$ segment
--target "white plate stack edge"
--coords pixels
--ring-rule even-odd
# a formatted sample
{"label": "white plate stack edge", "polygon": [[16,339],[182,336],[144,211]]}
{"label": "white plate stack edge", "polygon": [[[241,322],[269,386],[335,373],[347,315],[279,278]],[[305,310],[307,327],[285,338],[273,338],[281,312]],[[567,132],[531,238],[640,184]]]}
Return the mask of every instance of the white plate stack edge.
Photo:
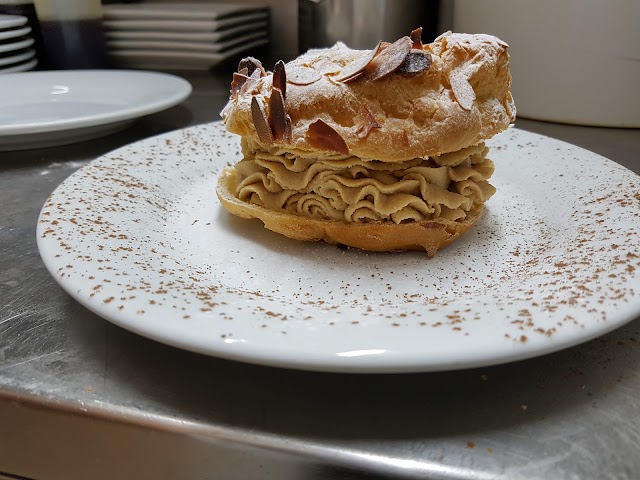
{"label": "white plate stack edge", "polygon": [[35,42],[31,34],[31,27],[27,26],[28,18],[21,15],[0,15],[0,74],[9,73],[22,72],[32,70],[37,66],[38,62],[35,49],[33,47]]}
{"label": "white plate stack edge", "polygon": [[229,59],[252,51],[269,43],[269,11],[267,7],[230,3],[144,3],[140,4],[109,4],[103,6],[104,25],[109,55],[114,65],[120,67],[166,71],[185,70],[207,70]]}

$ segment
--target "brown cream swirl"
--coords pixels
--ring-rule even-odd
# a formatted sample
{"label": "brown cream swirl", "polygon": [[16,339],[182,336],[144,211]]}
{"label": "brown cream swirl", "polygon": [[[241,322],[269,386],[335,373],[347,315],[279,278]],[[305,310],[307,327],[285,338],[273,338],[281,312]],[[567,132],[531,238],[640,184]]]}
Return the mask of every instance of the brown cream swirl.
{"label": "brown cream swirl", "polygon": [[329,154],[319,157],[317,153],[274,149],[267,151],[255,143],[243,140],[244,159],[236,165],[240,180],[235,195],[241,200],[273,210],[283,209],[293,213],[317,218],[351,222],[390,221],[397,223],[443,218],[454,221],[463,219],[472,208],[487,201],[496,191],[488,182],[494,170],[493,162],[486,157],[488,149],[483,143],[454,152],[427,159],[418,158],[400,163],[391,163],[334,154]]}

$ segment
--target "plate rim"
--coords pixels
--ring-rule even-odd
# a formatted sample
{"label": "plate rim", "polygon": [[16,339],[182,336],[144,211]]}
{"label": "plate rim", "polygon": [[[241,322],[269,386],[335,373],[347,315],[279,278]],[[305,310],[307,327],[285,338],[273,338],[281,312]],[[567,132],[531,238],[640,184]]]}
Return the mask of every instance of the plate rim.
{"label": "plate rim", "polygon": [[35,39],[29,37],[22,40],[11,43],[0,45],[0,53],[13,52],[11,51],[19,50],[30,47],[35,43]]}
{"label": "plate rim", "polygon": [[267,12],[267,8],[263,6],[242,4],[238,5],[226,4],[188,3],[184,5],[160,4],[152,4],[143,8],[136,4],[125,5],[117,4],[105,5],[103,10],[105,19],[112,20],[154,20],[165,19],[198,20],[204,18],[214,20],[225,19],[229,17],[240,18],[260,12]]}
{"label": "plate rim", "polygon": [[174,62],[178,64],[192,62],[201,62],[205,64],[209,62],[219,62],[245,51],[264,45],[268,43],[268,36],[265,35],[254,39],[248,43],[235,46],[229,49],[216,52],[204,51],[168,51],[148,49],[117,49],[110,52],[112,56],[122,60],[137,61],[141,62],[166,61],[167,63]]}
{"label": "plate rim", "polygon": [[7,30],[0,29],[0,40],[9,39],[24,36],[29,34],[33,31],[30,26],[27,25],[12,31],[11,29]]}
{"label": "plate rim", "polygon": [[164,29],[175,32],[213,32],[224,31],[225,29],[234,27],[240,24],[268,19],[268,12],[263,12],[250,14],[243,18],[233,17],[214,20],[185,20],[181,19],[167,20],[140,20],[136,19],[128,20],[122,20],[118,19],[110,20],[104,19],[104,27],[109,31],[153,30]]}
{"label": "plate rim", "polygon": [[[0,74],[3,74],[3,77],[5,74],[20,73],[27,72],[34,68],[38,65],[38,58],[32,58],[22,63],[14,64],[6,66],[0,68]],[[0,133],[0,144],[1,142],[2,136]]]}
{"label": "plate rim", "polygon": [[24,25],[28,22],[28,17],[21,15],[16,15],[0,14],[0,30],[8,28],[18,27]]}
{"label": "plate rim", "polygon": [[199,42],[217,42],[222,38],[227,38],[250,31],[254,29],[264,29],[268,28],[268,21],[266,20],[259,20],[226,29],[218,32],[168,32],[149,30],[135,31],[137,30],[107,30],[105,33],[108,40],[141,40],[160,39],[160,41],[169,41],[184,40],[186,35],[186,41]]}
{"label": "plate rim", "polygon": [[0,60],[0,67],[9,67],[24,61],[29,60],[36,56],[36,51],[32,48],[28,48],[25,52],[15,55],[9,57],[5,57]]}
{"label": "plate rim", "polygon": [[107,47],[112,50],[121,51],[144,51],[167,55],[198,53],[213,54],[224,54],[231,49],[240,45],[244,48],[252,42],[259,40],[264,40],[268,38],[268,32],[266,31],[252,33],[223,41],[224,42],[192,41],[169,41],[147,40],[107,40]]}
{"label": "plate rim", "polygon": [[121,70],[80,70],[19,72],[3,75],[4,81],[17,79],[21,82],[29,81],[28,78],[44,78],[51,82],[58,78],[64,78],[64,82],[69,82],[69,75],[88,76],[99,78],[106,74],[119,76],[125,79],[132,76],[162,79],[173,87],[173,93],[155,101],[119,109],[99,114],[90,114],[69,118],[62,121],[33,121],[26,123],[0,126],[0,140],[5,136],[29,135],[47,132],[63,131],[83,127],[91,127],[125,121],[158,112],[176,105],[185,100],[192,93],[192,86],[187,80],[177,75],[161,72],[150,72],[125,69]]}

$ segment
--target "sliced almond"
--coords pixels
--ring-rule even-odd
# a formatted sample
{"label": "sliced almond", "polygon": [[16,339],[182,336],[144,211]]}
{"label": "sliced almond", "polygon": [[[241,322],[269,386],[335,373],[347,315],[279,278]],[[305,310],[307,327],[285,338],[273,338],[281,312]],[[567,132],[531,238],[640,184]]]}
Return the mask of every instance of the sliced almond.
{"label": "sliced almond", "polygon": [[250,91],[253,87],[257,85],[260,79],[261,74],[259,70],[255,70],[249,77],[248,79],[242,87],[240,93],[244,94]]}
{"label": "sliced almond", "polygon": [[249,77],[241,73],[237,73],[233,72],[233,79],[231,85],[231,92],[233,96],[237,96],[240,91],[249,78]]}
{"label": "sliced almond", "polygon": [[262,107],[256,98],[254,96],[251,103],[252,117],[260,142],[267,145],[273,143],[273,136],[265,113]]}
{"label": "sliced almond", "polygon": [[233,80],[231,86],[231,92],[233,96],[237,96],[239,94],[244,94],[250,91],[258,82],[260,78],[260,72],[256,70],[248,77],[239,73],[233,73]]}
{"label": "sliced almond", "polygon": [[376,47],[365,55],[351,62],[345,66],[335,78],[335,80],[346,83],[347,82],[353,80],[363,72],[365,68],[369,65],[380,50],[382,45],[381,41]]}
{"label": "sliced almond", "polygon": [[283,139],[284,143],[289,144],[293,143],[292,142],[292,122],[291,118],[287,113],[285,116],[285,121],[286,127],[284,133]]}
{"label": "sliced almond", "polygon": [[396,72],[404,76],[413,76],[428,70],[432,63],[431,55],[427,52],[423,50],[418,50],[412,49],[407,56]]}
{"label": "sliced almond", "polygon": [[309,63],[305,63],[303,66],[312,68],[321,73],[321,75],[332,76],[338,75],[342,69],[339,64],[335,63],[331,60],[325,56],[321,56],[311,60]]}
{"label": "sliced almond", "polygon": [[273,137],[274,141],[280,141],[284,139],[286,130],[287,130],[286,115],[283,95],[280,89],[274,87],[271,92],[271,96],[269,100],[269,110],[268,121]]}
{"label": "sliced almond", "polygon": [[265,72],[261,62],[253,57],[247,57],[240,60],[238,67],[238,72],[246,68],[247,70],[246,76],[251,76],[256,69],[260,72],[260,76],[263,76]]}
{"label": "sliced almond", "polygon": [[323,121],[320,119],[309,125],[306,136],[307,141],[316,149],[334,151],[346,155],[350,154],[346,143],[339,133]]}
{"label": "sliced almond", "polygon": [[457,102],[463,109],[468,111],[472,108],[476,98],[475,92],[470,84],[465,74],[459,68],[451,71],[448,76],[452,90]]}
{"label": "sliced almond", "polygon": [[294,66],[296,67],[289,68],[287,74],[287,82],[292,84],[299,85],[303,86],[312,84],[321,79],[322,75],[318,71],[313,68],[302,66]]}
{"label": "sliced almond", "polygon": [[370,63],[359,77],[358,80],[375,81],[395,71],[403,62],[411,50],[412,42],[408,36],[404,36],[392,44],[382,50]]}
{"label": "sliced almond", "polygon": [[274,65],[273,76],[273,88],[276,88],[280,90],[284,100],[286,97],[286,81],[287,81],[284,61],[280,60]]}
{"label": "sliced almond", "polygon": [[367,106],[363,104],[360,109],[360,113],[363,123],[358,127],[357,131],[357,135],[361,140],[367,137],[372,129],[377,128],[381,128],[381,126],[376,119]]}
{"label": "sliced almond", "polygon": [[420,49],[420,51],[423,47],[422,40],[422,27],[419,27],[411,32],[410,37],[410,38],[412,42],[412,48],[415,49]]}

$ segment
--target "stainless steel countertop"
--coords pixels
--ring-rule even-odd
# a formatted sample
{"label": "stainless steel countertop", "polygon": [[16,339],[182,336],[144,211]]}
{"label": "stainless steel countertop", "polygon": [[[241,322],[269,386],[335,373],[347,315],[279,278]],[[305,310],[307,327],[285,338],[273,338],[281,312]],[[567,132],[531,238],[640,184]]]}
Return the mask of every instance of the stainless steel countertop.
{"label": "stainless steel countertop", "polygon": [[[104,153],[131,142],[174,129],[216,120],[227,97],[229,73],[190,75],[195,91],[184,104],[142,119],[126,131],[94,141],[42,150],[0,153],[0,472],[36,479],[115,478],[275,478],[280,480],[325,478],[536,479],[640,479],[640,322],[636,321],[601,338],[556,354],[500,366],[444,373],[389,375],[349,375],[300,372],[236,363],[178,350],[129,333],[94,315],[67,296],[46,271],[37,252],[35,230],[39,210],[52,190],[74,171]],[[640,173],[640,131],[569,126],[518,119],[516,126],[574,143],[608,157]]]}

